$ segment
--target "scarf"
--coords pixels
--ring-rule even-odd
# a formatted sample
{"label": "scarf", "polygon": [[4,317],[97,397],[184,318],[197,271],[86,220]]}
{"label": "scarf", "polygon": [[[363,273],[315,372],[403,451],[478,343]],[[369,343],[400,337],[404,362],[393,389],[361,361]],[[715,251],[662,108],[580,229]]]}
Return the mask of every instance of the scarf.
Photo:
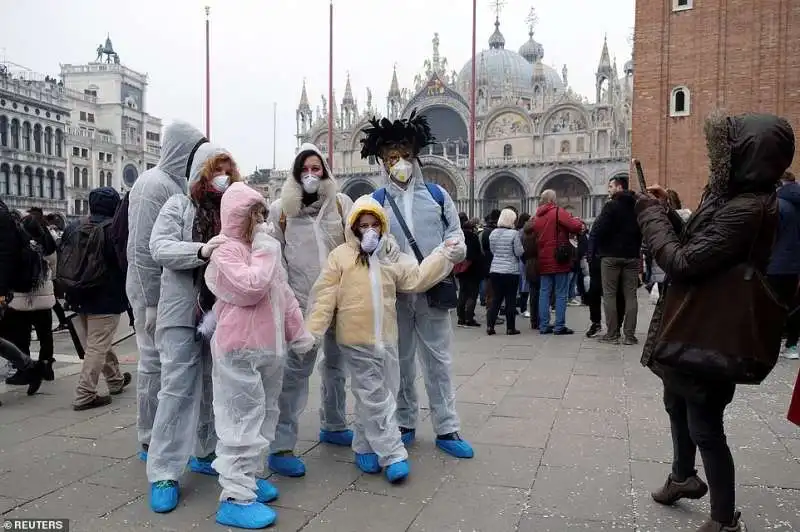
{"label": "scarf", "polygon": [[[196,205],[196,211],[192,231],[192,241],[206,243],[213,237],[219,234],[221,230],[221,203],[222,193],[212,191],[208,191]],[[207,287],[204,276],[207,265],[203,265],[195,270],[194,275],[195,284],[198,288],[197,324],[201,321],[203,316],[213,308],[216,298]]]}

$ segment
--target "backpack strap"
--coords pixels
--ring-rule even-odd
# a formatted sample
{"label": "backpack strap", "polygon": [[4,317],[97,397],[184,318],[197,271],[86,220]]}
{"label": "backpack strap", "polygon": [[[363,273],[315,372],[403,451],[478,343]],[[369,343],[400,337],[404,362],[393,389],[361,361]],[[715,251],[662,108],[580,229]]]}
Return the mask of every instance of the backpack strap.
{"label": "backpack strap", "polygon": [[[444,208],[444,196],[441,188],[435,184],[426,182],[425,184],[426,188],[436,203],[440,206],[441,212],[440,216],[445,229],[449,228],[449,223],[445,215]],[[385,187],[382,187],[373,192],[372,197],[382,206],[384,205],[386,196],[386,191]]]}
{"label": "backpack strap", "polygon": [[382,187],[373,192],[372,197],[382,206],[384,206],[385,202],[386,195],[386,191],[385,187]]}

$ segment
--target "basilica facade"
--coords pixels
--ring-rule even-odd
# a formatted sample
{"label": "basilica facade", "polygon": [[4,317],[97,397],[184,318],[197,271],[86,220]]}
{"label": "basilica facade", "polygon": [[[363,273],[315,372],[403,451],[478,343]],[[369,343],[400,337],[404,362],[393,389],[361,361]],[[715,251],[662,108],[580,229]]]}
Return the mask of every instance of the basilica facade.
{"label": "basilica facade", "polygon": [[[630,163],[633,62],[628,60],[621,77],[604,41],[596,74],[596,91],[594,103],[570,90],[566,64],[560,73],[543,63],[544,47],[534,40],[531,26],[528,39],[517,52],[509,50],[497,19],[487,49],[477,54],[475,66],[470,59],[458,72],[448,69],[447,59],[440,55],[438,34],[433,37],[432,56],[425,61],[423,71],[415,78],[413,89],[400,87],[395,69],[384,109],[375,108],[368,88],[366,106],[360,111],[348,78],[342,103],[334,106],[334,172],[344,192],[355,198],[384,185],[378,164],[360,158],[360,140],[371,116],[394,118],[408,117],[414,109],[427,117],[437,141],[420,156],[425,178],[446,188],[460,210],[470,212],[468,124],[472,69],[476,68],[475,216],[483,216],[493,209],[511,205],[523,212],[535,211],[542,190],[556,189],[561,206],[589,222],[598,214],[606,198],[608,180],[616,176],[628,176]],[[304,83],[297,112],[297,143],[312,142],[327,154],[328,121],[327,102],[324,97],[314,112],[310,104]]]}

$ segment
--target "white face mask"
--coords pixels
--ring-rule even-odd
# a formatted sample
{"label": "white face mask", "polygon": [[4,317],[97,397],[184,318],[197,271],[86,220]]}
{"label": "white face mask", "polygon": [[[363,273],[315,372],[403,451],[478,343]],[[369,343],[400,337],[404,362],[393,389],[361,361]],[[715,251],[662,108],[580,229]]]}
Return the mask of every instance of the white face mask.
{"label": "white face mask", "polygon": [[223,192],[227,189],[230,184],[230,177],[227,175],[220,175],[212,178],[212,186],[219,192]]}
{"label": "white face mask", "polygon": [[379,243],[380,237],[378,233],[375,229],[369,229],[362,235],[361,244],[361,248],[364,252],[369,253],[374,252],[377,248]]}
{"label": "white face mask", "polygon": [[395,180],[400,183],[405,183],[409,181],[412,177],[413,165],[409,162],[404,159],[401,159],[391,167],[390,172],[391,177]]}
{"label": "white face mask", "polygon": [[319,188],[320,183],[320,179],[318,176],[311,174],[306,174],[301,177],[301,181],[304,191],[309,194],[313,194],[317,192]]}

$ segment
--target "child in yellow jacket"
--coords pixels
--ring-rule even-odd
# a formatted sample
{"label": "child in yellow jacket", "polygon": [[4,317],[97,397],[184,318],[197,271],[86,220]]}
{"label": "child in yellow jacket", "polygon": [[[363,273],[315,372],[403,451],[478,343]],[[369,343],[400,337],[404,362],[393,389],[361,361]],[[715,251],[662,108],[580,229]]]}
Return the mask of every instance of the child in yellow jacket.
{"label": "child in yellow jacket", "polygon": [[389,222],[383,207],[368,194],[358,199],[347,217],[344,243],[330,253],[327,264],[313,287],[306,324],[309,332],[320,339],[336,316],[336,339],[349,367],[356,416],[353,444],[356,465],[365,473],[379,473],[383,467],[387,478],[392,484],[406,478],[409,473],[407,455],[395,417],[397,392],[399,387],[398,337],[395,304],[397,292],[425,292],[444,279],[451,272],[453,264],[446,259],[440,247],[419,263],[411,256],[398,253],[389,233]]}

